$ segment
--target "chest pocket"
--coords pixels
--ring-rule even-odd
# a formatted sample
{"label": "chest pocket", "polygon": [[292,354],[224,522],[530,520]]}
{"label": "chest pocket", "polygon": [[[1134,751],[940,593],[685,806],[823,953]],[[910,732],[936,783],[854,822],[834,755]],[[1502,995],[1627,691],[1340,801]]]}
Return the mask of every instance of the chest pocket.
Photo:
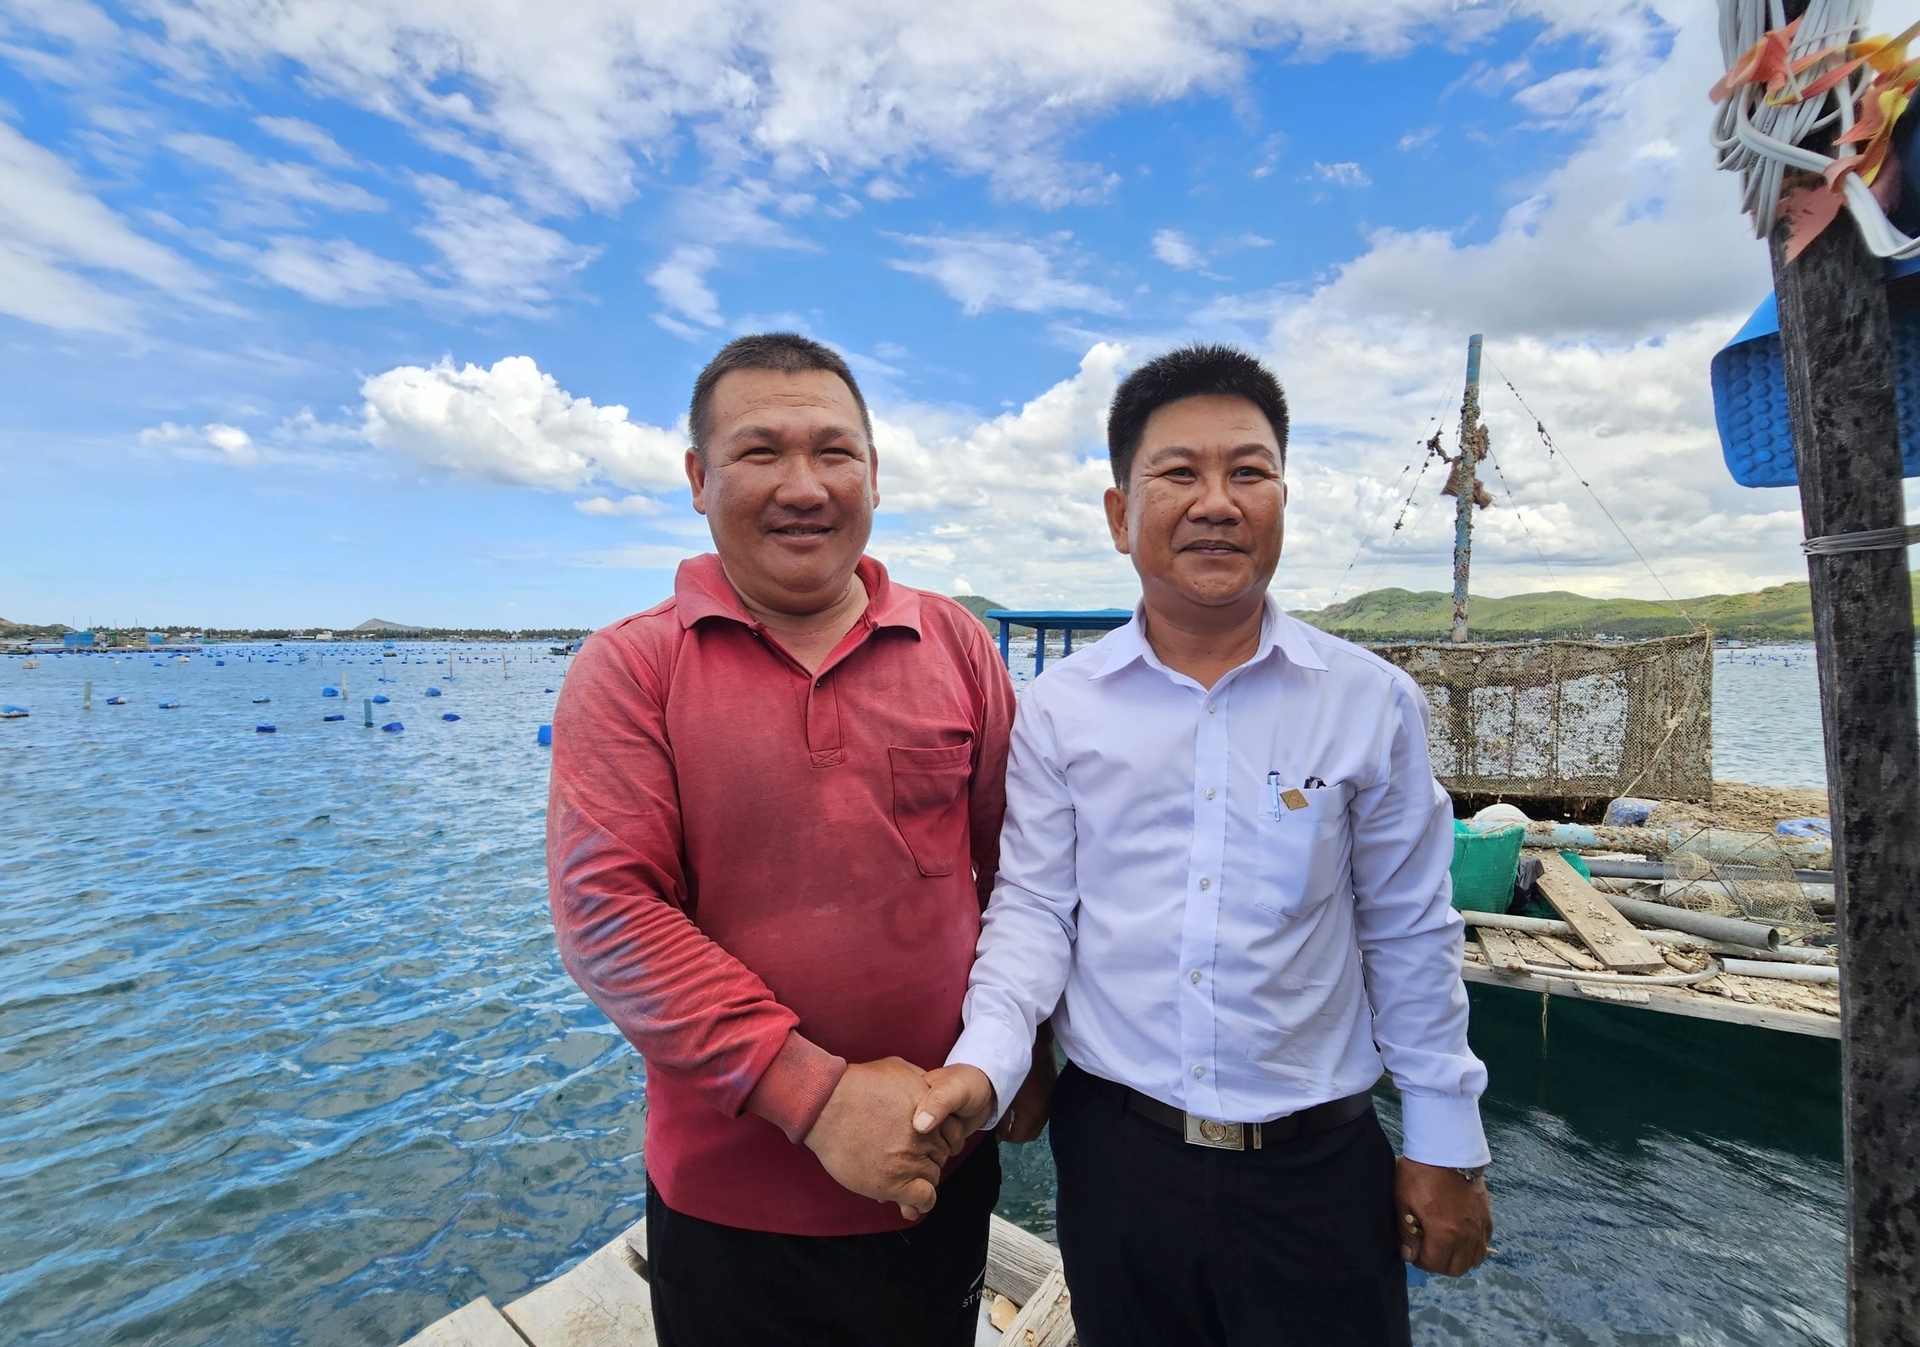
{"label": "chest pocket", "polygon": [[951,875],[969,853],[967,800],[971,774],[973,745],[969,742],[936,748],[888,748],[892,781],[894,822],[921,875],[931,877]]}
{"label": "chest pocket", "polygon": [[1351,852],[1346,808],[1352,787],[1335,783],[1302,792],[1308,803],[1306,809],[1290,810],[1283,805],[1275,819],[1270,800],[1264,797],[1258,823],[1257,906],[1286,921],[1310,913],[1349,885]]}

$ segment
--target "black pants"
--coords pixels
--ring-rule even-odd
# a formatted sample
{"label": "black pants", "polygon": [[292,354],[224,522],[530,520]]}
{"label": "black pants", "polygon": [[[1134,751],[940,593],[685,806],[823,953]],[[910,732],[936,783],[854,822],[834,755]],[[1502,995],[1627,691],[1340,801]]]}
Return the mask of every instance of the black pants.
{"label": "black pants", "polygon": [[1239,1153],[1190,1145],[1170,1128],[1125,1109],[1122,1089],[1069,1065],[1053,1091],[1050,1136],[1058,1175],[1057,1230],[1080,1343],[1088,1347],[1402,1347],[1410,1342],[1406,1279],[1395,1230],[1394,1155],[1374,1113],[1318,1133]]}
{"label": "black pants", "polygon": [[973,1347],[986,1262],[990,1218],[1001,1185],[996,1143],[989,1137],[941,1183],[934,1211],[903,1233],[848,1236],[796,1236],[726,1227],[676,1212],[649,1191],[646,1209],[651,1297],[659,1347],[955,1347]]}

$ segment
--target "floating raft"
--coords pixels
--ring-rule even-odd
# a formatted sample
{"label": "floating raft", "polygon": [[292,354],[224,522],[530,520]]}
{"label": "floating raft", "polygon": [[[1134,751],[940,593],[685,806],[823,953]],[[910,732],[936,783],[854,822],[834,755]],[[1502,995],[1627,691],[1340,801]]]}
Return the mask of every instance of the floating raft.
{"label": "floating raft", "polygon": [[[642,1220],[559,1277],[498,1309],[485,1297],[474,1300],[409,1338],[402,1347],[653,1347],[656,1341],[651,1313],[645,1224]],[[996,1215],[991,1220],[984,1313],[1009,1347],[1068,1347],[1077,1340],[1057,1249]]]}

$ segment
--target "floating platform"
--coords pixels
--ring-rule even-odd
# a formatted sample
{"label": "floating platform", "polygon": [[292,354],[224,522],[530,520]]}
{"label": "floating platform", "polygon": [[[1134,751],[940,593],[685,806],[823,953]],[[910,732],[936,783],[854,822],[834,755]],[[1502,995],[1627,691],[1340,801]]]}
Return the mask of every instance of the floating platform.
{"label": "floating platform", "polygon": [[[643,1219],[557,1278],[498,1309],[482,1296],[421,1330],[401,1347],[654,1347],[656,1340],[651,1310],[645,1223]],[[1015,1347],[1066,1347],[1076,1341],[1058,1250],[1039,1238],[994,1215],[991,1226],[982,1310],[983,1334]]]}

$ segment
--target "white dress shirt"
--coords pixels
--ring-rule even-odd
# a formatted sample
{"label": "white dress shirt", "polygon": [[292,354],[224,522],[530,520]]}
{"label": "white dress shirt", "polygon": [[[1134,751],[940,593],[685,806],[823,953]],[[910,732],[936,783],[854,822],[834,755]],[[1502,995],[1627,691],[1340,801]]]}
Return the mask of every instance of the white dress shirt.
{"label": "white dress shirt", "polygon": [[1269,598],[1257,653],[1208,689],[1161,663],[1146,640],[1143,615],[1047,670],[1025,693],[1013,729],[998,880],[985,916],[964,1008],[964,1031],[947,1059],[985,1071],[1003,1111],[1027,1073],[1037,1022],[1050,1017],[1066,1055],[1083,1069],[1205,1119],[1262,1122],[1370,1088],[1386,1069],[1403,1098],[1404,1153],[1428,1164],[1471,1167],[1489,1161],[1477,1105],[1487,1074],[1467,1045],[1468,1003],[1461,975],[1464,923],[1450,905],[1451,809],[1429,766],[1426,699],[1407,675],[1367,651],[1298,622]]}

